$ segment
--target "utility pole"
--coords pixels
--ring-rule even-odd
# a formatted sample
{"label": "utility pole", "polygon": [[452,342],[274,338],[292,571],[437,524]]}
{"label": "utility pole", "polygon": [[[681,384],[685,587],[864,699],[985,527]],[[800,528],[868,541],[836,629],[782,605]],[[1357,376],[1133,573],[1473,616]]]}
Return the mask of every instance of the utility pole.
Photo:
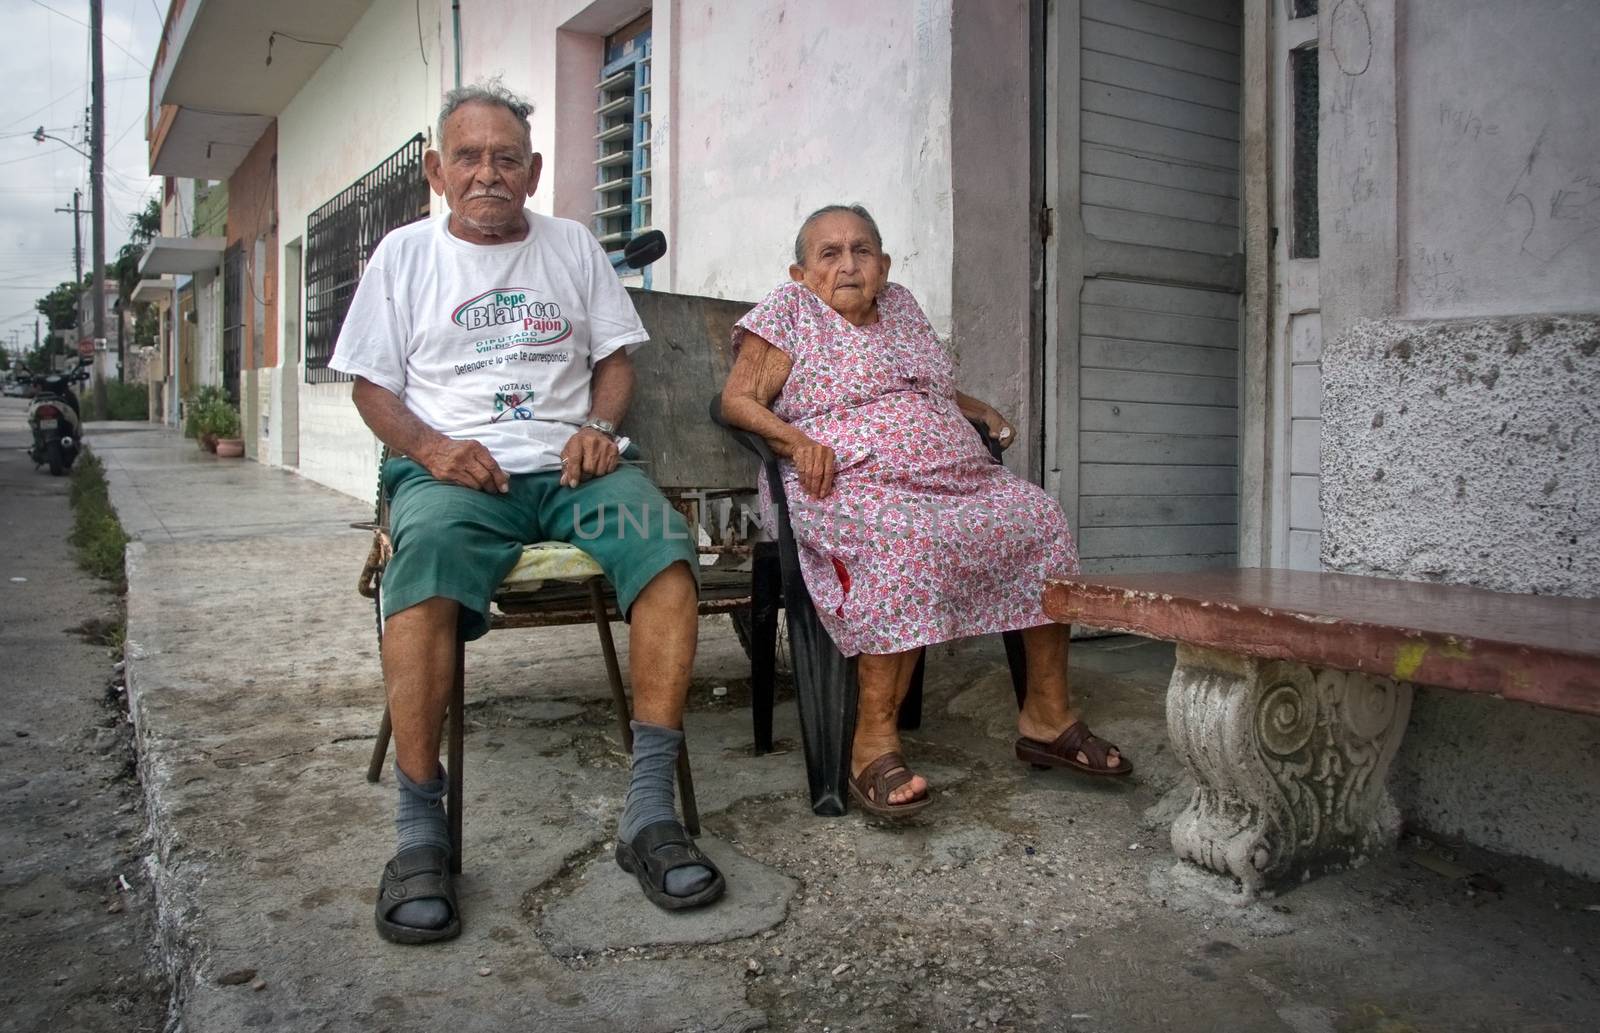
{"label": "utility pole", "polygon": [[71,213],[74,217],[74,240],[75,286],[81,286],[83,278],[82,269],[81,218],[80,200],[81,196],[81,190],[75,189],[73,193],[73,200],[71,209],[59,207],[53,210],[58,213]]}
{"label": "utility pole", "polygon": [[[103,180],[104,176],[104,108],[103,27],[102,0],[90,0],[92,99],[91,154],[91,198],[93,225],[93,332],[96,348],[101,347],[106,338],[105,315],[105,228]],[[97,411],[103,419],[109,410],[105,376],[97,374],[94,379],[94,394]]]}

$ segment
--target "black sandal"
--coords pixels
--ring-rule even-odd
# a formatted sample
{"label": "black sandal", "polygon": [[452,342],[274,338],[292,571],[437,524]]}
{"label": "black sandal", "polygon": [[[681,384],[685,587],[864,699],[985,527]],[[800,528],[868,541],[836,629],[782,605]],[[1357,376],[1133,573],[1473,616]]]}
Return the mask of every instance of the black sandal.
{"label": "black sandal", "polygon": [[[444,941],[458,936],[461,930],[460,912],[449,862],[449,852],[437,846],[419,846],[400,852],[384,866],[375,908],[375,921],[378,934],[390,942],[412,945]],[[451,919],[445,926],[435,929],[408,926],[392,921],[390,916],[402,904],[421,899],[441,899],[450,907]]]}
{"label": "black sandal", "polygon": [[[648,825],[635,836],[631,843],[617,842],[615,858],[620,867],[636,877],[647,898],[659,907],[669,910],[689,909],[704,906],[719,898],[725,890],[725,881],[719,869],[694,843],[682,825],[677,820],[662,820]],[[674,896],[665,890],[666,873],[687,866],[701,866],[710,870],[715,878],[707,886],[688,896]]]}

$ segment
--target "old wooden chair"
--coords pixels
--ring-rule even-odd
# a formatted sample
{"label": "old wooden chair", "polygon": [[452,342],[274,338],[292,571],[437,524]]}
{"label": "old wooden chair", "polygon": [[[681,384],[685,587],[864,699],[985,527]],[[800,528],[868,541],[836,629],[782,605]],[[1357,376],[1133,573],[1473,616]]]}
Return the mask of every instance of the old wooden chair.
{"label": "old wooden chair", "polygon": [[[633,354],[637,373],[635,397],[621,430],[638,445],[651,478],[686,519],[694,535],[709,523],[706,512],[722,500],[753,493],[755,469],[736,443],[704,417],[703,400],[708,387],[722,383],[728,372],[727,340],[733,324],[750,306],[743,303],[659,292],[629,290],[651,342]],[[613,697],[622,747],[631,754],[630,707],[609,623],[618,619],[615,597],[598,566],[581,548],[556,541],[531,544],[494,596],[490,630],[595,623]],[[733,539],[724,531],[701,536],[701,615],[739,611],[746,628],[755,590],[774,596],[778,587],[770,576],[752,577],[752,546]],[[450,782],[447,808],[455,872],[461,867],[465,705],[465,642],[457,641],[453,689],[447,715]],[[388,503],[380,489],[375,522],[362,527],[373,531],[373,541],[358,590],[381,607],[382,571],[392,551],[388,526]],[[685,825],[692,835],[700,830],[686,746],[679,758],[678,780]],[[366,774],[375,783],[382,772],[391,734],[390,716],[386,705]],[[754,650],[752,679],[765,679],[769,699],[773,674],[772,639],[766,636],[764,654]],[[775,603],[763,601],[757,609],[775,611]]]}

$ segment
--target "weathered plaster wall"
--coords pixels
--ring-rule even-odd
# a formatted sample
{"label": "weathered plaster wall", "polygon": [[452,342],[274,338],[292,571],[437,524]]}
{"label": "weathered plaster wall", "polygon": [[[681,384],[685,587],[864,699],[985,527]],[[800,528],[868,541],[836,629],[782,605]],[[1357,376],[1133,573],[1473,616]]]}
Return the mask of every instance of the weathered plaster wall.
{"label": "weathered plaster wall", "polygon": [[1329,346],[1324,356],[1323,563],[1331,570],[1476,585],[1501,591],[1600,597],[1600,316],[1420,323],[1382,320],[1361,324]]}
{"label": "weathered plaster wall", "polygon": [[1600,94],[1600,64],[1594,60],[1600,14],[1592,0],[1526,0],[1512,5],[1493,0],[1410,0],[1403,4],[1399,52],[1401,91],[1400,210],[1402,314],[1414,316],[1452,316],[1600,310],[1600,115],[1593,100]]}
{"label": "weathered plaster wall", "polygon": [[[423,4],[423,45],[419,47],[416,8],[410,0],[377,0],[285,109],[278,120],[280,239],[285,246],[305,237],[307,217],[419,132],[429,135],[440,101],[440,76],[454,73],[448,38],[441,43],[432,4]],[[273,429],[283,427],[282,398],[286,390],[298,391],[299,473],[314,480],[362,499],[370,498],[375,486],[378,445],[351,404],[349,383],[305,384],[302,363],[273,370],[268,424]],[[284,450],[282,441],[268,440],[265,460],[281,463]],[[304,283],[289,285],[302,293],[302,308]]]}
{"label": "weathered plaster wall", "polygon": [[813,208],[834,201],[861,201],[878,217],[895,264],[894,278],[914,288],[940,334],[951,333],[950,41],[953,0],[902,0],[873,9],[868,32],[861,6],[848,0],[818,0],[810,4],[670,2],[550,0],[540,3],[489,0],[463,8],[464,77],[468,82],[494,73],[535,101],[532,140],[546,161],[546,179],[531,204],[537,210],[585,220],[593,197],[593,91],[601,36],[650,9],[653,35],[653,221],[669,238],[669,255],[651,269],[655,289],[755,300],[786,277],[797,222]]}
{"label": "weathered plaster wall", "polygon": [[951,65],[952,0],[907,0],[875,7],[869,21],[854,0],[819,0],[806,4],[678,4],[677,77],[672,83],[678,156],[672,191],[676,232],[672,290],[754,300],[787,278],[795,232],[804,215],[825,203],[860,201],[875,214],[894,262],[891,278],[912,288],[942,337],[952,330]]}
{"label": "weathered plaster wall", "polygon": [[[1329,344],[1324,354],[1322,489],[1324,566],[1348,573],[1476,585],[1498,591],[1600,597],[1600,315],[1423,322],[1388,320],[1360,323]],[[1600,807],[1600,720],[1418,686],[1410,728],[1395,762],[1393,784],[1402,813],[1421,826],[1600,877],[1600,838],[1592,819]]]}
{"label": "weathered plaster wall", "polygon": [[[1033,408],[1032,298],[1031,248],[1037,237],[1030,188],[1030,45],[1027,0],[955,0],[951,33],[951,241],[952,339],[958,362],[958,383],[996,407],[1017,426],[1021,442],[1036,442],[1040,414]],[[1007,451],[1008,465],[1033,479],[1040,472],[1030,468],[1034,450],[1022,446]]]}
{"label": "weathered plaster wall", "polygon": [[1394,315],[1396,300],[1397,213],[1399,146],[1395,93],[1399,78],[1395,65],[1396,0],[1348,0],[1344,3],[1320,4],[1317,19],[1318,55],[1317,70],[1321,96],[1317,145],[1317,197],[1322,244],[1319,266],[1323,339],[1335,338],[1358,319]]}
{"label": "weathered plaster wall", "polygon": [[1404,816],[1422,827],[1513,854],[1531,856],[1591,879],[1600,879],[1600,826],[1593,818],[1600,810],[1600,719],[1495,699],[1418,687],[1406,736],[1391,769],[1391,790]]}

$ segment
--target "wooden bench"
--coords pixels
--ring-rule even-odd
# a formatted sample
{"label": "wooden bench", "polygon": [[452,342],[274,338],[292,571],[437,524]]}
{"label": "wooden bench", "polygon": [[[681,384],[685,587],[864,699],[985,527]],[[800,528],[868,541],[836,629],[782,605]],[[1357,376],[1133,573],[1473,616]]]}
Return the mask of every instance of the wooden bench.
{"label": "wooden bench", "polygon": [[[752,575],[752,560],[771,550],[731,537],[709,517],[723,500],[754,496],[756,470],[744,451],[704,415],[705,393],[726,379],[731,359],[726,345],[733,323],[751,307],[747,303],[631,289],[629,293],[651,340],[633,355],[637,389],[621,429],[640,449],[648,476],[687,520],[692,534],[709,527],[710,544],[701,542],[699,614],[740,613],[748,627],[750,610],[776,613],[778,585]],[[630,705],[609,623],[620,619],[614,594],[598,565],[576,545],[542,541],[526,547],[518,564],[495,591],[490,631],[587,623],[595,624],[622,746],[631,756]],[[465,644],[458,640],[445,743],[450,781],[447,809],[452,845],[452,867],[459,873],[464,851],[462,826],[465,773]],[[373,531],[374,541],[357,589],[381,608],[382,572],[389,556],[388,501],[380,492],[375,521],[357,526]],[[699,834],[699,819],[686,743],[678,762],[679,799],[687,830]],[[770,634],[752,659],[752,692],[759,698],[772,698],[775,665]],[[385,706],[367,770],[368,781],[379,781],[391,739],[391,719]]]}
{"label": "wooden bench", "polygon": [[1386,774],[1406,728],[1414,683],[1489,695],[1571,712],[1600,715],[1600,600],[1498,593],[1469,587],[1265,568],[1188,573],[1077,577],[1046,582],[1043,607],[1052,619],[1176,642],[1179,647],[1167,699],[1168,730],[1175,750],[1197,783],[1197,791],[1171,830],[1178,856],[1239,881],[1250,896],[1348,866],[1394,841],[1398,818],[1386,791]]}

